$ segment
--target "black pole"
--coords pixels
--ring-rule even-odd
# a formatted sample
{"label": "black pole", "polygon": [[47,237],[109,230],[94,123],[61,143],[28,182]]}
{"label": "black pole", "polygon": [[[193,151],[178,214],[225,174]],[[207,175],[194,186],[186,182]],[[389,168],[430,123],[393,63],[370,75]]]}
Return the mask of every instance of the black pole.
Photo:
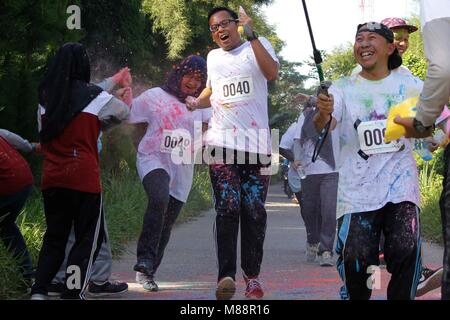
{"label": "black pole", "polygon": [[313,49],[313,55],[316,66],[319,76],[319,78],[320,82],[324,81],[324,78],[322,69],[320,65],[323,61],[320,51],[316,48],[315,42],[309,17],[309,16],[305,0],[302,0],[303,7],[309,32],[310,37]]}
{"label": "black pole", "polygon": [[[313,53],[314,59],[318,73],[319,77],[320,83],[318,94],[322,93],[328,96],[328,90],[327,86],[323,83],[324,79],[323,71],[321,67],[321,63],[323,62],[320,51],[316,47],[311,25],[307,8],[306,4],[306,0],[302,0],[303,7],[306,19],[311,41],[313,49]],[[329,120],[319,134],[313,153],[312,160],[313,164],[317,160],[326,138],[330,129],[332,118],[330,114],[330,118]]]}

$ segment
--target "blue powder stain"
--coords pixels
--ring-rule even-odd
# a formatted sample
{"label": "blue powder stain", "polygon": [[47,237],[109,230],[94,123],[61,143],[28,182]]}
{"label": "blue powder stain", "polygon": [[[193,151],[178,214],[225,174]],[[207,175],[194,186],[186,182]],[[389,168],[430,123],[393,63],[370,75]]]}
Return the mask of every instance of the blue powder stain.
{"label": "blue powder stain", "polygon": [[401,100],[404,100],[405,99],[405,95],[406,89],[405,84],[401,84],[400,87],[399,91],[399,95],[401,98]]}

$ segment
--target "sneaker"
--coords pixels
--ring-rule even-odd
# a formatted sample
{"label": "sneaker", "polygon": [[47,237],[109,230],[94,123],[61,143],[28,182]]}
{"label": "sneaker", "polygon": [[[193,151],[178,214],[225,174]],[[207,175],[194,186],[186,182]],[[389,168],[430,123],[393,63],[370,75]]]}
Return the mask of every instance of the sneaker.
{"label": "sneaker", "polygon": [[57,282],[52,282],[51,284],[47,286],[47,295],[50,297],[60,297],[65,287],[63,283]]}
{"label": "sneaker", "polygon": [[263,297],[264,293],[259,280],[257,277],[253,278],[248,278],[244,276],[245,281],[246,283],[246,287],[245,296],[250,299],[259,299]]}
{"label": "sneaker", "polygon": [[146,290],[153,292],[159,291],[159,288],[153,277],[140,272],[137,272],[136,275],[136,282],[142,285],[142,287]]}
{"label": "sneaker", "polygon": [[440,287],[442,282],[443,268],[444,267],[442,267],[435,270],[434,270],[427,268],[423,268],[422,272],[421,277],[418,284],[416,293],[416,297],[419,297],[431,291]]}
{"label": "sneaker", "polygon": [[216,290],[216,296],[217,300],[230,300],[234,295],[236,288],[234,279],[230,277],[223,277],[218,283]]}
{"label": "sneaker", "polygon": [[305,255],[307,262],[315,262],[319,247],[319,244],[311,244],[307,243],[306,247],[306,251]]}
{"label": "sneaker", "polygon": [[332,255],[333,254],[329,251],[325,251],[320,255],[319,254],[318,258],[320,266],[328,267],[329,266],[334,266],[334,261]]}
{"label": "sneaker", "polygon": [[31,300],[46,300],[48,299],[46,295],[42,294],[32,294],[31,296]]}
{"label": "sneaker", "polygon": [[95,284],[97,283],[91,281],[89,284],[88,288],[88,292],[90,296],[101,297],[115,295],[119,295],[124,293],[128,291],[128,284],[124,282],[114,281],[107,281],[102,284]]}
{"label": "sneaker", "polygon": [[159,289],[159,288],[157,284],[154,280],[155,279],[150,278],[142,285],[145,290],[153,292],[157,292]]}

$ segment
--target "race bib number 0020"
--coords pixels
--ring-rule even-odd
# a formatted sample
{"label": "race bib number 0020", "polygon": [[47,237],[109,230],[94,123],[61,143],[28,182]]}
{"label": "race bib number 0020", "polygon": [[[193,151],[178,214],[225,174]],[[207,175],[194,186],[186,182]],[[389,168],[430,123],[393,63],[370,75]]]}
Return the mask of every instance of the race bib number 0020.
{"label": "race bib number 0020", "polygon": [[177,152],[180,156],[191,147],[191,137],[189,133],[181,130],[164,130],[163,133],[160,148],[161,153],[172,153]]}
{"label": "race bib number 0020", "polygon": [[235,102],[244,101],[252,98],[254,93],[253,81],[251,76],[237,76],[239,77],[228,78],[224,80],[220,81],[221,98],[224,103],[231,103]]}
{"label": "race bib number 0020", "polygon": [[358,136],[360,144],[361,151],[368,155],[375,154],[396,152],[400,150],[402,144],[396,141],[392,141],[386,144],[384,141],[387,120],[378,120],[376,121],[361,122],[357,128]]}

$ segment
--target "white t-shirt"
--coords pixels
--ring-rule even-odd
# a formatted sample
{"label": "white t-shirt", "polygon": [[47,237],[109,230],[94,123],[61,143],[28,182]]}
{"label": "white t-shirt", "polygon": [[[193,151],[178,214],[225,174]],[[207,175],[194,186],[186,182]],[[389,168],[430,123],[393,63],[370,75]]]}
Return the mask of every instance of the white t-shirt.
{"label": "white t-shirt", "polygon": [[[207,145],[228,148],[241,151],[266,154],[271,154],[270,131],[268,121],[268,94],[267,81],[258,65],[250,42],[246,42],[231,51],[226,51],[220,48],[210,51],[207,58],[208,77],[207,86],[212,89],[211,102],[213,113],[211,120],[211,127],[207,135]],[[259,39],[274,60],[278,62],[273,48],[267,39],[260,37]]]}
{"label": "white t-shirt", "polygon": [[[141,181],[150,172],[156,169],[163,169],[170,175],[170,195],[182,202],[186,202],[192,185],[193,173],[193,161],[186,163],[176,164],[172,158],[172,154],[165,149],[165,141],[175,141],[169,133],[176,129],[185,129],[193,139],[194,135],[194,122],[193,113],[186,108],[185,104],[181,103],[177,98],[169,94],[157,86],[144,92],[141,95],[134,99],[129,120],[130,123],[147,123],[148,125],[146,133],[140,142],[138,147],[137,160],[137,168]],[[191,146],[193,142],[191,138]]]}
{"label": "white t-shirt", "polygon": [[402,138],[397,141],[405,147],[396,152],[373,154],[365,161],[358,153],[361,147],[357,132],[354,127],[356,120],[362,121],[361,126],[364,122],[387,119],[389,109],[400,102],[412,97],[416,97],[421,93],[422,83],[419,79],[396,72],[391,72],[389,76],[379,81],[369,81],[357,75],[341,79],[333,83],[329,91],[334,97],[334,110],[333,115],[338,122],[340,145],[338,193],[337,206],[337,218],[350,213],[374,211],[381,208],[388,202],[397,203],[409,201],[420,207],[420,197],[416,164],[412,152],[412,147],[409,139]]}
{"label": "white t-shirt", "polygon": [[294,141],[296,129],[297,127],[297,122],[294,122],[286,131],[282,137],[280,141],[280,143],[279,147],[284,148],[282,149],[292,150],[293,148]]}
{"label": "white t-shirt", "polygon": [[[335,167],[334,169],[330,166],[319,156],[316,161],[312,164],[312,157],[314,152],[315,144],[311,141],[306,141],[301,151],[301,157],[300,162],[305,171],[306,175],[321,174],[326,174],[336,172],[338,171],[339,147],[339,129],[335,128],[334,130],[329,132],[328,135],[332,137],[333,154],[335,161]],[[303,113],[300,116],[296,125],[296,131],[295,129],[294,139],[300,139],[301,135],[301,131],[304,123],[305,117]]]}
{"label": "white t-shirt", "polygon": [[199,121],[205,123],[209,123],[212,116],[212,107],[207,107],[209,108],[196,109],[193,111],[193,115],[194,121]]}
{"label": "white t-shirt", "polygon": [[450,0],[420,0],[420,11],[421,29],[423,30],[425,24],[431,21],[436,19],[450,17]]}
{"label": "white t-shirt", "polygon": [[[401,65],[401,66],[391,71],[394,72],[398,72],[405,75],[409,76],[413,76],[411,71],[405,66]],[[362,71],[362,69],[361,65],[358,64],[352,71],[351,76],[355,75]]]}

